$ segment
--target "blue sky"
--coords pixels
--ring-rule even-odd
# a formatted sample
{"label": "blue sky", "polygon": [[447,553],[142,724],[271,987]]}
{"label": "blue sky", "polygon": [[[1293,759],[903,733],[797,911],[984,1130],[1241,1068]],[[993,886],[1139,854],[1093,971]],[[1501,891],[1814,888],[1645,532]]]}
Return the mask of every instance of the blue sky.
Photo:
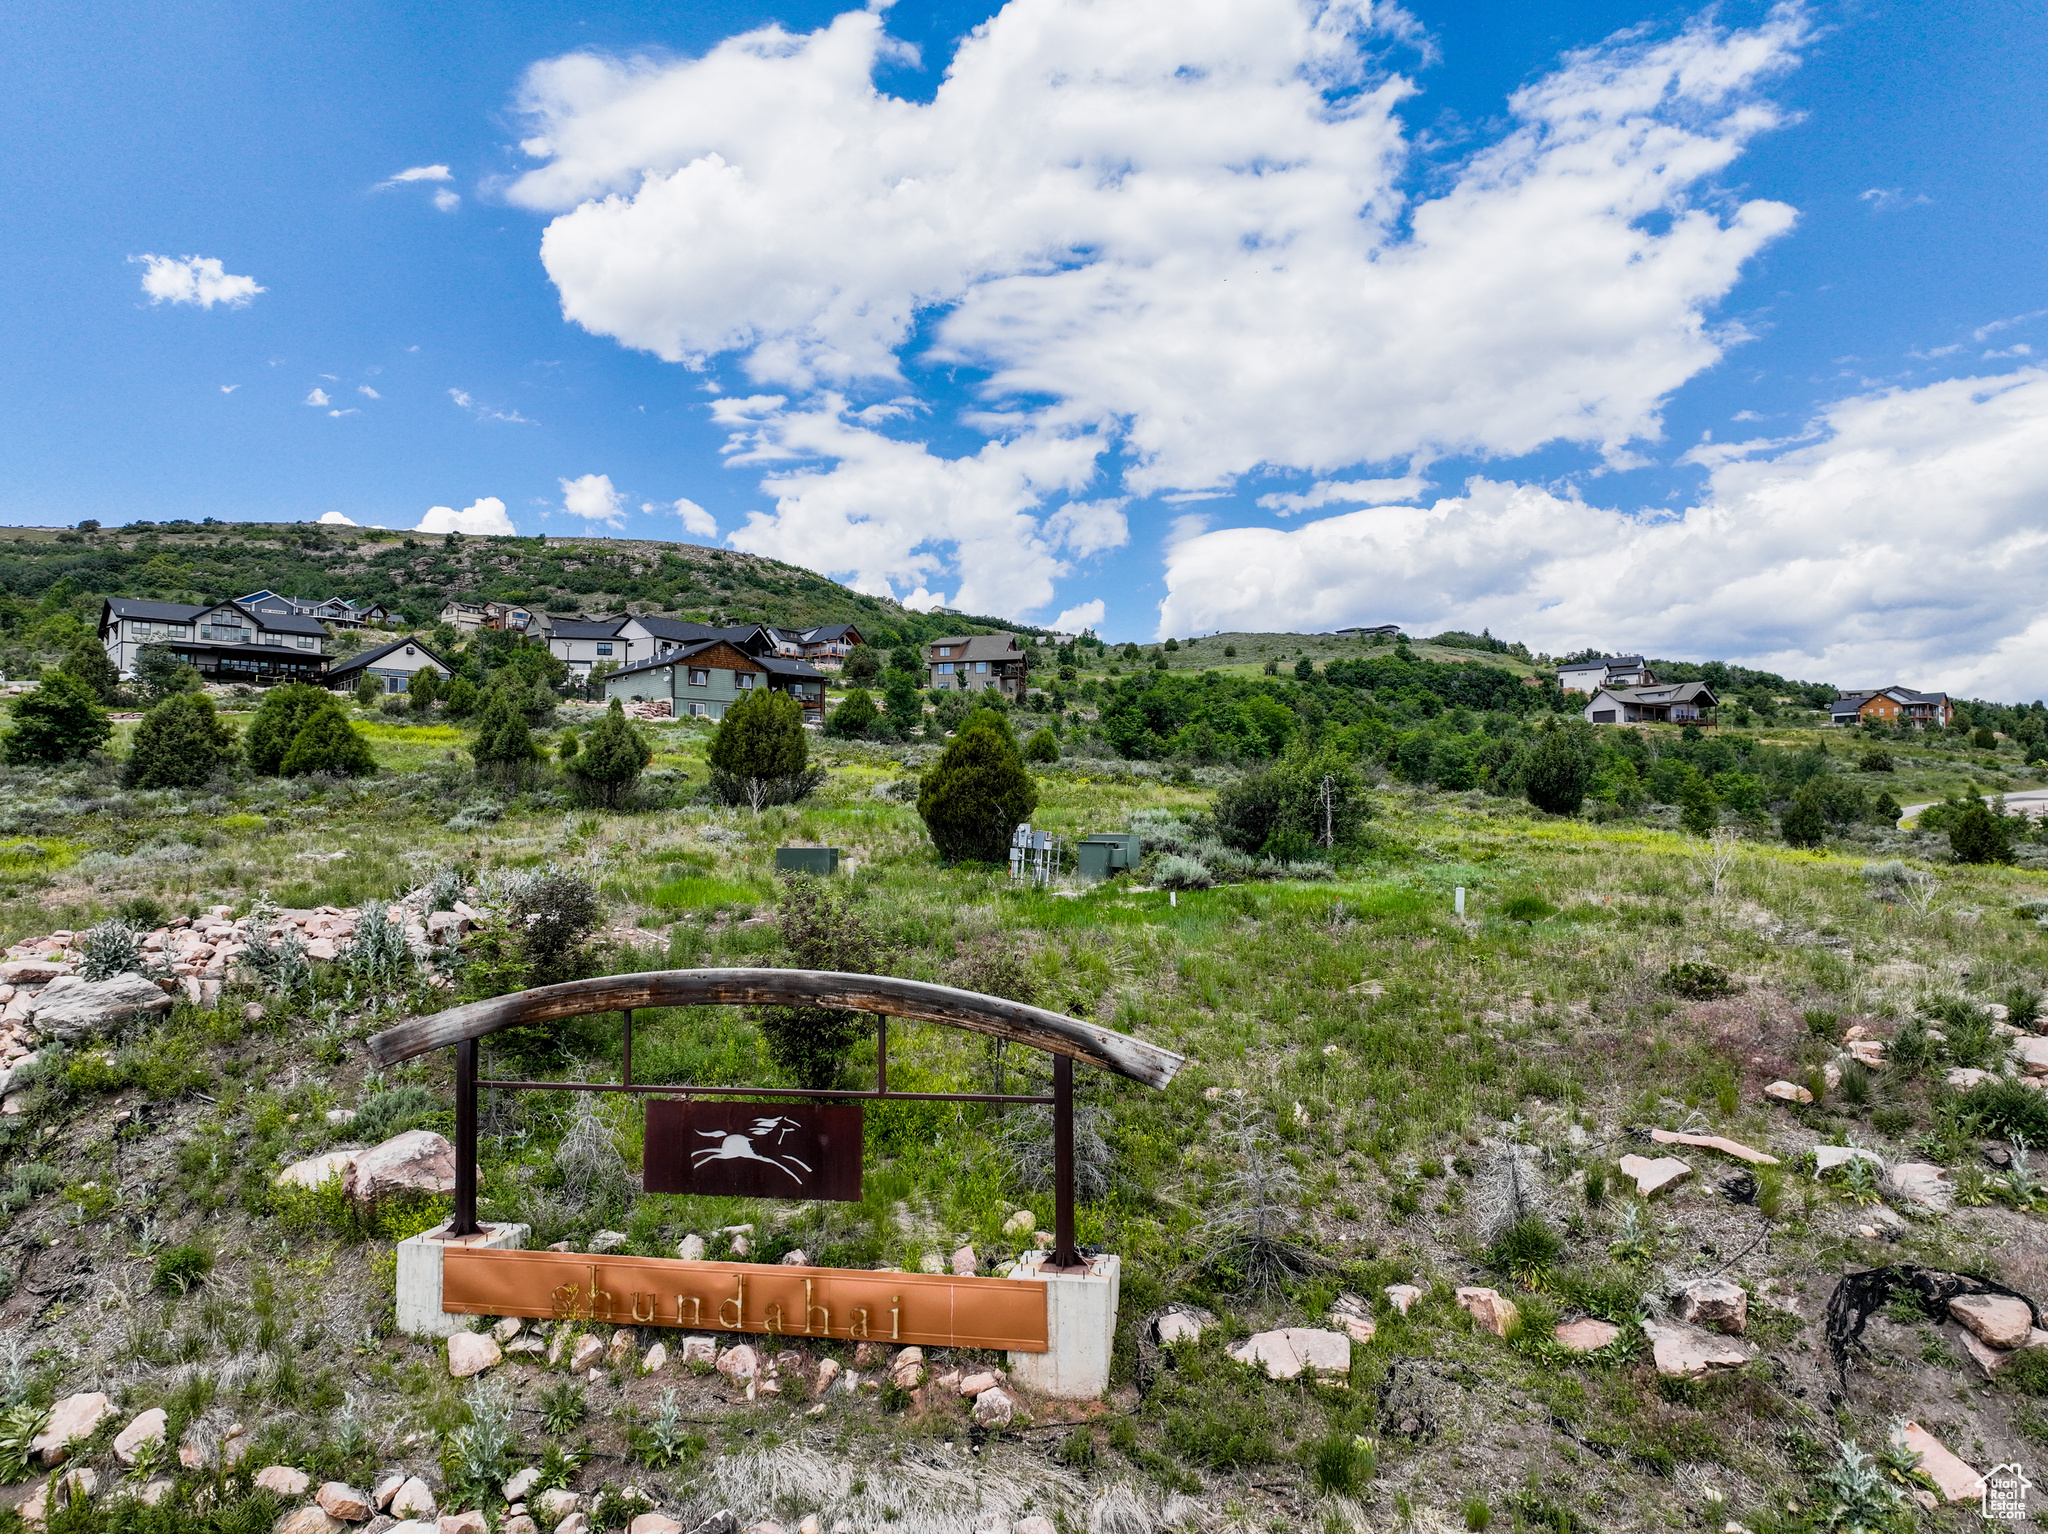
{"label": "blue sky", "polygon": [[[427,517],[537,531],[728,539],[904,598],[1047,619],[1076,612],[1113,637],[1369,621],[1486,626],[1557,650],[1585,643],[1745,658],[1846,682],[1895,680],[2035,696],[2043,648],[2044,395],[2043,27],[2022,5],[1450,5],[1128,3],[1113,24],[1069,0],[844,14],[832,5],[304,7],[247,3],[61,6],[28,0],[0,19],[0,104],[12,189],[0,420],[0,519],[320,518],[412,528]],[[775,23],[776,45],[730,41]]]}

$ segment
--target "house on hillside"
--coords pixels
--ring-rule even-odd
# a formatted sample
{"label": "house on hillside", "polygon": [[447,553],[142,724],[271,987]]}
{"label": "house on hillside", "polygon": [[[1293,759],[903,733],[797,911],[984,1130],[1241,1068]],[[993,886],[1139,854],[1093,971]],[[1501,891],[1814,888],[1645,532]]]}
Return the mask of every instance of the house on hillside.
{"label": "house on hillside", "polygon": [[799,659],[823,670],[841,669],[852,648],[865,642],[854,624],[832,624],[802,630],[786,629],[770,629],[776,640],[778,653],[786,658]]}
{"label": "house on hillside", "polygon": [[774,633],[764,625],[756,623],[717,626],[650,614],[638,614],[628,618],[619,631],[619,639],[631,642],[634,662],[651,659],[691,646],[714,640],[721,640],[755,659],[778,654],[778,645]]}
{"label": "house on hillside", "polygon": [[760,689],[786,692],[804,706],[807,723],[823,719],[824,675],[808,663],[780,656],[750,654],[726,637],[716,637],[687,644],[625,666],[602,680],[606,697],[637,703],[669,701],[672,717],[721,719],[729,705]]}
{"label": "house on hillside", "polygon": [[1011,633],[990,635],[945,637],[932,641],[927,647],[929,687],[942,690],[996,690],[1013,702],[1024,697],[1029,666],[1028,653]]}
{"label": "house on hillside", "polygon": [[432,669],[443,681],[453,674],[453,668],[415,635],[331,663],[325,678],[327,685],[340,690],[353,690],[365,674],[376,678],[385,694],[408,693],[411,679],[420,669]]}
{"label": "house on hillside", "polygon": [[194,605],[111,597],[104,602],[97,632],[109,658],[123,676],[132,675],[139,650],[146,644],[163,644],[208,681],[268,685],[282,681],[321,681],[329,667],[324,645],[329,633],[319,620],[304,615],[255,611],[234,602]]}
{"label": "house on hillside", "polygon": [[291,614],[316,618],[331,629],[338,627],[356,629],[388,622],[391,614],[383,604],[373,602],[360,604],[346,598],[306,599],[288,597],[265,589],[237,599],[237,604],[253,611],[272,615]]}
{"label": "house on hillside", "polygon": [[[572,681],[579,684],[587,682],[592,667],[605,661],[621,667],[636,659],[635,643],[620,633],[630,620],[626,617],[586,618],[546,614],[540,627],[550,652],[565,663]],[[647,652],[644,643],[638,653],[643,658]]]}
{"label": "house on hillside", "polygon": [[1657,681],[1641,655],[1605,657],[1562,665],[1557,670],[1558,683],[1563,691],[1592,694],[1603,688],[1636,688],[1654,686]]}
{"label": "house on hillside", "polygon": [[1584,719],[1593,724],[1629,724],[1646,722],[1712,724],[1719,701],[1707,683],[1695,682],[1632,688],[1597,687],[1583,712]]}
{"label": "house on hillside", "polygon": [[1954,710],[1949,695],[1939,692],[1925,693],[1894,686],[1881,689],[1846,692],[1836,698],[1830,708],[1831,724],[1852,726],[1866,721],[1890,725],[1903,722],[1922,727],[1930,724],[1949,725],[1954,722]]}
{"label": "house on hillside", "polygon": [[1363,637],[1383,636],[1388,637],[1400,637],[1402,630],[1398,624],[1384,624],[1373,626],[1352,626],[1340,628],[1333,632],[1342,635],[1357,635]]}
{"label": "house on hillside", "polygon": [[545,616],[528,607],[500,602],[467,603],[450,599],[438,615],[438,621],[449,624],[466,633],[482,629],[503,629],[525,634],[535,630],[537,621]]}

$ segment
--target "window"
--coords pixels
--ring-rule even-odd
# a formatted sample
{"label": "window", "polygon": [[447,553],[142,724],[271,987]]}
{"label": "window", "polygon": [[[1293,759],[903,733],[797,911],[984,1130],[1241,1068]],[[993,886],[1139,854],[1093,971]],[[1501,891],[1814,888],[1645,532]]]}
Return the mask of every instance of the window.
{"label": "window", "polygon": [[707,686],[709,682],[709,669],[688,668],[687,675],[687,683],[691,686]]}
{"label": "window", "polygon": [[386,675],[385,680],[385,691],[392,694],[399,693],[405,690],[406,678]]}
{"label": "window", "polygon": [[296,642],[299,649],[310,650],[316,648],[316,640],[310,636],[299,636]]}
{"label": "window", "polygon": [[[953,651],[952,647],[948,646],[941,646],[937,648],[937,654],[943,657],[952,655]],[[950,668],[941,668],[945,670]]]}
{"label": "window", "polygon": [[977,673],[986,674],[988,670],[988,662],[983,661],[974,663],[974,668]]}
{"label": "window", "polygon": [[949,662],[942,662],[937,667],[938,673],[942,675],[951,675],[954,669],[953,664]]}
{"label": "window", "polygon": [[704,717],[707,711],[705,703],[692,701],[686,705],[687,712],[690,717]]}
{"label": "window", "polygon": [[406,656],[411,657],[415,655],[416,651],[414,646],[409,645],[404,648]]}
{"label": "window", "polygon": [[596,652],[599,657],[610,657],[613,653],[613,645],[609,642],[599,642],[596,646]]}
{"label": "window", "polygon": [[739,671],[735,673],[737,687],[741,690],[750,690],[756,685],[757,675],[751,672]]}

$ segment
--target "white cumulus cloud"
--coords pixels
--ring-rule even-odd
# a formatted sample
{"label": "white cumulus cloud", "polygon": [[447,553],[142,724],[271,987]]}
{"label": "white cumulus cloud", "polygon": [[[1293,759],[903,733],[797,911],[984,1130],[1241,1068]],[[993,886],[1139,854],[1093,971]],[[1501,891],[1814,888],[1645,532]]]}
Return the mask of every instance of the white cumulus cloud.
{"label": "white cumulus cloud", "polygon": [[140,285],[153,304],[167,302],[192,305],[205,309],[220,304],[230,307],[243,307],[256,295],[267,291],[251,277],[226,273],[221,259],[201,256],[172,257],[146,253],[136,259],[146,265]]}
{"label": "white cumulus cloud", "polygon": [[2024,699],[2041,694],[2040,657],[2048,625],[2048,533],[2038,509],[2048,502],[2048,369],[1861,394],[1830,405],[1800,437],[1735,445],[1714,459],[1706,495],[1680,516],[1602,508],[1543,488],[1480,478],[1434,505],[1350,511],[1292,529],[1238,528],[1196,532],[1170,546],[1159,633],[1231,628],[1327,629],[1354,622],[1398,622],[1416,632],[1483,626],[1557,652],[1583,647],[1720,656],[1838,685],[1910,685]]}
{"label": "white cumulus cloud", "polygon": [[[1418,36],[1406,12],[1374,0],[1014,0],[966,39],[930,103],[880,93],[875,69],[907,56],[878,5],[802,35],[767,26],[685,60],[570,54],[530,69],[520,96],[536,167],[508,188],[513,202],[553,214],[540,250],[569,320],[686,365],[732,354],[776,404],[709,408],[731,429],[734,464],[806,461],[768,474],[777,509],[752,516],[736,542],[851,576],[864,590],[924,590],[957,576],[963,605],[1012,612],[1043,602],[1091,535],[1044,516],[1062,500],[1221,492],[1255,469],[1289,469],[1331,483],[1365,465],[1408,474],[1449,453],[1516,455],[1562,440],[1625,463],[1662,432],[1662,401],[1744,337],[1712,314],[1751,256],[1793,224],[1790,207],[1726,195],[1716,182],[1750,140],[1782,119],[1762,91],[1795,61],[1805,24],[1791,7],[1746,30],[1701,21],[1661,40],[1636,31],[1564,60],[1503,103],[1501,130],[1459,162],[1416,177],[1421,144],[1395,110],[1415,86],[1391,68]],[[985,376],[983,408],[957,423],[985,440],[948,458],[911,439],[929,406],[902,365],[911,346]]]}
{"label": "white cumulus cloud", "polygon": [[307,406],[320,407],[328,407],[331,403],[330,398],[322,388],[314,387],[302,403]]}
{"label": "white cumulus cloud", "polygon": [[373,387],[366,385],[357,385],[357,392],[361,395],[373,400],[382,398],[380,393]]}
{"label": "white cumulus cloud", "polygon": [[1100,598],[1063,610],[1050,626],[1055,631],[1077,634],[1101,626],[1106,616],[1105,602]]}
{"label": "white cumulus cloud", "polygon": [[622,495],[615,488],[607,475],[591,473],[576,478],[559,480],[563,495],[563,506],[570,514],[589,520],[616,526],[624,526],[624,504]]}
{"label": "white cumulus cloud", "polygon": [[322,525],[355,526],[361,525],[338,511],[330,511],[318,517],[318,523]]}
{"label": "white cumulus cloud", "polygon": [[1319,481],[1308,492],[1267,494],[1258,498],[1258,505],[1283,517],[1336,503],[1391,504],[1414,500],[1430,487],[1430,481],[1418,474],[1404,477],[1340,481]]}
{"label": "white cumulus cloud", "polygon": [[[708,538],[717,537],[717,524],[715,518],[702,506],[685,497],[675,501],[673,508],[680,518],[686,531],[694,536]],[[653,510],[653,506],[646,506],[643,510]]]}
{"label": "white cumulus cloud", "polygon": [[435,209],[444,212],[452,212],[459,208],[461,201],[460,195],[446,188],[440,188],[434,194],[432,200]]}
{"label": "white cumulus cloud", "polygon": [[481,497],[460,512],[446,506],[434,506],[427,511],[414,531],[439,534],[454,532],[465,534],[515,536],[516,532],[502,500],[496,497]]}
{"label": "white cumulus cloud", "polygon": [[415,182],[447,182],[453,179],[450,167],[445,164],[433,164],[408,168],[397,173],[380,185],[389,186]]}

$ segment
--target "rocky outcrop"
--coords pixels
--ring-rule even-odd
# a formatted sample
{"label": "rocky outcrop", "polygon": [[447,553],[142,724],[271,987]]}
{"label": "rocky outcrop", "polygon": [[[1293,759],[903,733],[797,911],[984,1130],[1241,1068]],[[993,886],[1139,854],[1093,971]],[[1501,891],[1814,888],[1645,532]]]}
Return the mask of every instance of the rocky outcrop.
{"label": "rocky outcrop", "polygon": [[1342,1333],[1314,1328],[1285,1328],[1254,1335],[1229,1352],[1233,1359],[1262,1369],[1271,1379],[1294,1379],[1306,1371],[1325,1377],[1349,1374],[1351,1339]]}
{"label": "rocky outcrop", "polygon": [[453,1145],[443,1136],[421,1128],[400,1133],[374,1147],[356,1154],[343,1173],[343,1189],[350,1200],[369,1206],[394,1193],[419,1192],[437,1195],[455,1191],[455,1158]]}
{"label": "rocky outcrop", "polygon": [[1676,1378],[1692,1378],[1744,1365],[1749,1361],[1749,1354],[1739,1345],[1694,1328],[1646,1320],[1642,1324],[1644,1333],[1652,1342],[1654,1363],[1660,1375]]}
{"label": "rocky outcrop", "polygon": [[30,1457],[46,1465],[60,1464],[68,1455],[70,1443],[91,1436],[114,1410],[108,1396],[100,1391],[72,1395],[57,1402],[52,1408],[44,1430],[30,1442]]}
{"label": "rocky outcrop", "polygon": [[1728,1333],[1739,1334],[1746,1330],[1747,1294],[1740,1285],[1723,1278],[1705,1278],[1687,1282],[1680,1287],[1674,1300],[1673,1312],[1680,1321]]}
{"label": "rocky outcrop", "polygon": [[139,974],[125,973],[94,983],[67,974],[51,981],[37,998],[31,1015],[38,1033],[66,1044],[123,1030],[141,1019],[166,1015],[172,1007],[172,998],[154,982]]}

